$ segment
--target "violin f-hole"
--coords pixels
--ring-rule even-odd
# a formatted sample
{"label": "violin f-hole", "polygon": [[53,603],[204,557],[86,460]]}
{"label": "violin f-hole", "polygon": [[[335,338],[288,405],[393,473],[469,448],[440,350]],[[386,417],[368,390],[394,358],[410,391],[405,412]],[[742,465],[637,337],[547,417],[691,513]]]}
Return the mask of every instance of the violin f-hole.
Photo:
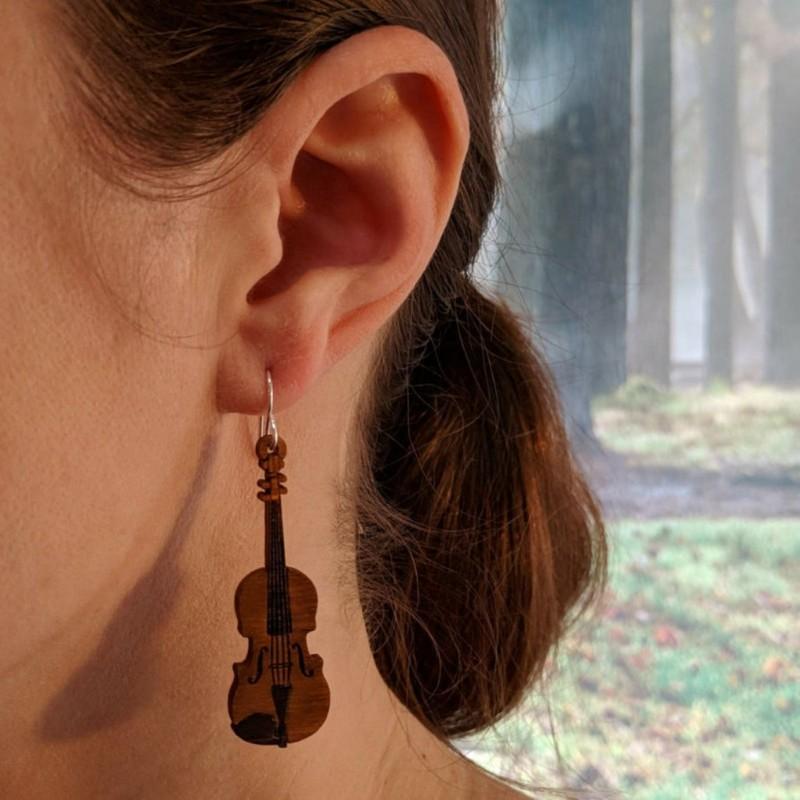
{"label": "violin f-hole", "polygon": [[292,648],[297,650],[300,672],[306,677],[312,677],[315,673],[314,669],[306,666],[304,653],[299,643],[294,641]]}
{"label": "violin f-hole", "polygon": [[255,676],[247,676],[248,683],[253,684],[257,683],[260,679],[263,673],[263,662],[264,654],[267,649],[267,646],[262,646],[259,650],[257,661],[257,670]]}

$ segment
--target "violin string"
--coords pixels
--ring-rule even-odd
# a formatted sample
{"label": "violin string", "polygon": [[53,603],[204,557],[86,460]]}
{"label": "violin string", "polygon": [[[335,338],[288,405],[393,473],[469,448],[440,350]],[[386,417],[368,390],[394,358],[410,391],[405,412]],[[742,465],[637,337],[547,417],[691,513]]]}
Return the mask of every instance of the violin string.
{"label": "violin string", "polygon": [[275,616],[274,598],[272,596],[275,577],[275,555],[274,551],[275,545],[274,509],[272,500],[268,498],[270,519],[269,544],[270,558],[268,588],[269,614],[271,619],[270,632],[271,668],[271,674],[273,685],[276,681],[277,661],[275,655],[275,639],[274,635],[276,619]]}
{"label": "violin string", "polygon": [[[280,577],[281,583],[281,601],[284,620],[282,629],[284,637],[284,656],[285,682],[288,686],[290,682],[291,663],[290,656],[290,643],[291,615],[288,594],[288,571],[285,562],[285,555]],[[282,518],[279,493],[277,503],[278,517],[281,535],[281,552],[285,553],[283,538]]]}
{"label": "violin string", "polygon": [[278,627],[280,638],[279,642],[280,664],[279,670],[280,682],[283,686],[287,683],[286,676],[286,661],[287,655],[285,637],[286,618],[283,597],[282,577],[286,566],[278,559],[282,552],[281,535],[282,537],[280,506],[280,497],[278,493],[274,501],[276,521],[276,578],[279,626]]}
{"label": "violin string", "polygon": [[275,567],[274,571],[275,587],[274,599],[276,603],[275,615],[277,620],[278,652],[279,661],[277,670],[279,683],[284,685],[284,665],[285,657],[283,636],[284,622],[281,593],[282,589],[280,576],[281,568],[278,558],[280,553],[279,538],[280,523],[279,506],[279,494],[272,501],[275,524],[273,530],[274,552],[274,561]]}
{"label": "violin string", "polygon": [[280,535],[280,516],[279,501],[277,497],[274,501],[276,521],[276,582],[277,610],[279,638],[279,655],[280,659],[279,674],[279,682],[283,685],[286,683],[285,678],[285,662],[286,658],[284,638],[285,623],[282,599],[282,590],[281,581],[282,563],[278,560],[281,552]]}
{"label": "violin string", "polygon": [[[265,504],[269,507],[266,509],[267,527],[267,555],[269,562],[267,577],[267,634],[269,638],[269,663],[270,677],[275,684],[275,652],[274,641],[272,637],[273,617],[272,604],[270,596],[270,588],[272,581],[272,567],[273,563],[272,552],[272,505],[268,496]],[[266,471],[263,476],[266,477]]]}
{"label": "violin string", "polygon": [[281,636],[282,624],[280,602],[279,604],[280,584],[279,579],[280,565],[278,559],[279,552],[278,529],[278,513],[276,499],[271,498],[271,508],[273,521],[272,530],[272,566],[273,588],[273,615],[276,623],[275,628],[276,633],[277,659],[275,670],[275,676],[277,684],[282,684],[282,674],[283,652]]}

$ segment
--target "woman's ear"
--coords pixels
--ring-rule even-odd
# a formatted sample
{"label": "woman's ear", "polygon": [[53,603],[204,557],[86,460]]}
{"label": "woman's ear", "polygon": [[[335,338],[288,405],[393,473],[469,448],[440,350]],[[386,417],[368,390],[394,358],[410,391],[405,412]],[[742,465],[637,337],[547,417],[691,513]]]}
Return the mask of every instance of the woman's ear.
{"label": "woman's ear", "polygon": [[277,409],[292,405],[325,370],[377,331],[409,294],[433,255],[452,210],[469,141],[469,119],[452,65],[438,46],[424,35],[402,26],[381,26],[355,35],[322,54],[298,75],[264,114],[248,137],[248,168],[223,190],[230,201],[210,218],[205,235],[213,238],[214,266],[222,271],[219,317],[232,336],[224,345],[218,367],[217,409],[255,415],[266,408],[265,368],[272,370]]}

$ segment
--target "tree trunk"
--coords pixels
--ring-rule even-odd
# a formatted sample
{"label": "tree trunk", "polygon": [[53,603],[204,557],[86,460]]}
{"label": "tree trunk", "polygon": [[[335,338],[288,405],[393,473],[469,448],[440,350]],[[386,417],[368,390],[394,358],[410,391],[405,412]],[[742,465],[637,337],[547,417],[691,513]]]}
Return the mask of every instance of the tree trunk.
{"label": "tree trunk", "polygon": [[765,272],[763,248],[754,212],[752,199],[747,183],[746,160],[741,141],[737,141],[737,148],[735,177],[736,181],[735,213],[737,237],[740,244],[739,257],[734,261],[734,308],[733,312],[734,330],[733,344],[734,358],[734,378],[754,382],[762,381],[764,347],[763,280]]}
{"label": "tree trunk", "polygon": [[589,258],[596,253],[598,281],[592,303],[590,322],[591,357],[594,370],[591,391],[592,397],[615,390],[626,380],[628,266],[627,261],[628,239],[631,112],[632,7],[630,0],[594,0],[598,30],[589,29],[586,50],[577,51],[578,60],[592,48],[599,47],[604,55],[594,79],[592,92],[599,132],[593,164],[596,202]]}
{"label": "tree trunk", "polygon": [[712,31],[707,63],[705,101],[706,143],[705,230],[706,306],[706,382],[720,380],[731,383],[733,376],[733,293],[734,287],[733,252],[736,138],[738,134],[738,56],[736,26],[737,3],[732,0],[712,0]]}
{"label": "tree trunk", "polygon": [[[594,395],[616,388],[625,378],[627,208],[629,171],[631,0],[575,0],[553,3],[548,0],[511,0],[507,13],[511,82],[510,101],[517,131],[507,153],[505,206],[500,210],[501,226],[510,234],[500,269],[510,269],[512,282],[522,290],[522,300],[533,315],[538,338],[557,380],[572,437],[592,436],[591,400]],[[514,81],[519,77],[526,93],[515,101]]]}
{"label": "tree trunk", "polygon": [[[770,216],[767,271],[765,380],[778,384],[791,385],[800,383],[800,60],[800,47],[795,43],[793,47],[777,55],[771,64],[769,97],[770,107],[770,167],[769,190]],[[800,31],[800,4],[795,0],[772,0],[772,14],[780,30]]]}
{"label": "tree trunk", "polygon": [[637,271],[635,282],[636,307],[629,331],[629,371],[647,377],[664,386],[669,386],[671,362],[671,251],[672,191],[672,115],[671,0],[647,0],[641,3],[640,45],[642,62],[641,81],[641,176],[638,202],[640,226],[636,255]]}

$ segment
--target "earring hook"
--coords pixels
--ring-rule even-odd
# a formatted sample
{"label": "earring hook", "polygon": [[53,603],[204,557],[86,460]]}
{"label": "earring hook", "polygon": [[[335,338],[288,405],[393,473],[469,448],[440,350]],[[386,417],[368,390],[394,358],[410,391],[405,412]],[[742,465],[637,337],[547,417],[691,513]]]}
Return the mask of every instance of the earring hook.
{"label": "earring hook", "polygon": [[268,391],[268,409],[266,417],[267,421],[265,426],[265,415],[260,415],[259,422],[260,437],[264,436],[268,426],[272,437],[272,445],[271,450],[276,450],[278,446],[278,430],[273,410],[274,400],[273,384],[271,376],[271,371],[267,367],[266,372]]}

